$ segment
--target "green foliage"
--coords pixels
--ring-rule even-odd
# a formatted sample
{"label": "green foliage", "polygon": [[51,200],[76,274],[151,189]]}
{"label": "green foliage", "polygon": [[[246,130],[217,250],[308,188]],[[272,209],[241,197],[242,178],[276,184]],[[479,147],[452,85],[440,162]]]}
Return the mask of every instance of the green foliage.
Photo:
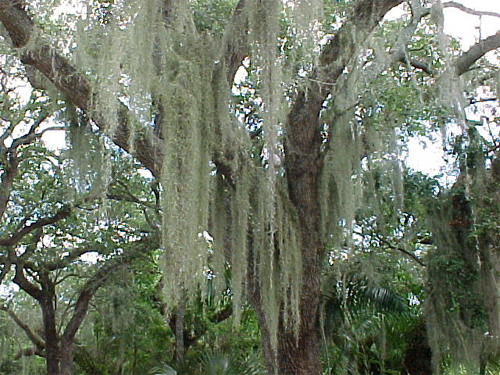
{"label": "green foliage", "polygon": [[[104,373],[112,374],[115,368],[121,368],[124,373],[134,374],[153,367],[169,352],[172,342],[163,318],[157,305],[156,295],[159,272],[152,259],[146,259],[134,263],[133,269],[127,270],[118,275],[97,294],[94,304],[94,308],[90,313],[86,324],[83,328],[80,337],[81,342],[86,348],[87,361],[77,361],[78,366],[87,374],[92,374],[92,368],[99,366]],[[92,366],[85,364],[91,360]]]}
{"label": "green foliage", "polygon": [[198,30],[204,32],[206,32],[217,35],[222,35],[222,34],[235,6],[237,2],[236,0],[195,0],[190,2],[190,7],[193,11],[194,21]]}
{"label": "green foliage", "polygon": [[[28,279],[34,282],[46,271],[55,285],[59,331],[67,324],[79,292],[93,274],[135,252],[143,254],[114,275],[96,295],[87,320],[79,335],[75,358],[80,374],[144,373],[164,362],[153,374],[259,374],[261,362],[257,355],[261,339],[256,318],[244,301],[249,240],[257,253],[254,269],[266,294],[261,296],[271,332],[277,333],[281,310],[298,312],[301,259],[295,208],[286,195],[290,164],[271,164],[262,151],[272,148],[283,158],[287,113],[299,88],[312,97],[311,86],[323,92],[316,109],[322,133],[321,155],[326,155],[324,188],[320,189],[323,214],[325,242],[335,243],[324,277],[323,316],[326,373],[397,373],[410,349],[415,332],[422,329],[422,307],[417,304],[441,287],[439,310],[448,318],[482,334],[488,331],[488,312],[481,292],[487,289],[482,275],[495,265],[486,250],[499,248],[498,181],[485,178],[498,158],[498,135],[486,140],[470,122],[451,146],[460,166],[462,179],[453,190],[455,200],[446,201],[438,182],[419,173],[404,173],[400,157],[408,137],[425,134],[462,119],[450,102],[463,93],[446,80],[452,55],[459,49],[455,40],[444,51],[438,26],[424,19],[405,48],[403,61],[391,61],[400,36],[411,21],[381,21],[381,27],[351,52],[337,82],[315,82],[322,72],[314,66],[327,40],[334,37],[355,4],[353,0],[324,1],[322,18],[316,1],[257,3],[233,31],[250,21],[246,81],[233,85],[216,81],[227,74],[217,44],[222,39],[226,47],[231,36],[224,34],[238,0],[198,0],[172,2],[172,9],[154,9],[171,2],[89,0],[87,16],[75,25],[73,18],[49,16],[60,2],[37,1],[30,4],[37,25],[66,56],[81,50],[72,58],[94,87],[91,100],[94,113],[83,114],[56,96],[45,95],[37,88],[25,107],[20,94],[10,90],[1,93],[2,139],[18,137],[9,127],[21,124],[28,128],[45,112],[59,111],[54,121],[67,125],[69,149],[50,151],[35,138],[15,149],[19,163],[0,231],[2,239],[63,211],[64,218],[28,234],[13,245],[0,248],[4,268],[14,258],[30,265]],[[137,136],[147,135],[163,144],[161,183],[146,174],[139,164],[96,132],[92,118],[110,122],[101,127],[115,140],[121,123],[129,124],[130,152],[139,154],[156,151],[132,149]],[[29,370],[7,358],[29,343],[19,328],[8,338],[14,324],[3,321],[0,328],[5,349],[0,368],[5,373],[40,372],[36,360]],[[20,290],[5,298],[6,306],[37,327],[41,318],[33,312],[33,303]],[[183,316],[184,360],[174,361],[176,338],[171,319],[185,300]],[[196,239],[198,233],[221,224],[213,248]],[[462,209],[440,217],[432,209],[437,200]],[[480,72],[491,73],[497,67],[482,60],[476,66]],[[68,255],[87,245],[91,260]],[[1,149],[2,177],[6,177],[9,154]],[[239,328],[228,317],[234,306],[241,315]],[[224,275],[224,262],[232,262],[233,280]],[[159,291],[162,282],[171,293],[166,299]],[[241,253],[227,255],[228,242]],[[205,280],[207,268],[220,280]],[[434,215],[436,222],[424,222],[425,215]],[[161,253],[166,253],[163,269],[159,266]],[[452,360],[443,355],[443,363],[453,367]],[[409,60],[427,63],[416,68]],[[7,286],[14,275],[5,274]],[[219,201],[211,198],[213,192],[220,194]],[[188,282],[193,274],[198,275],[195,283]],[[121,109],[131,113],[123,119]],[[82,32],[76,37],[73,26]]]}
{"label": "green foliage", "polygon": [[360,264],[350,264],[346,261],[343,265],[347,269],[339,276],[336,272],[332,272],[325,280],[332,280],[325,285],[323,295],[323,331],[325,335],[325,354],[326,374],[399,373],[406,354],[407,347],[412,335],[412,330],[418,323],[421,316],[421,309],[417,306],[409,306],[409,292],[403,294],[395,288],[402,285],[389,286],[391,289],[375,284],[373,278],[360,272]]}
{"label": "green foliage", "polygon": [[246,358],[242,358],[237,355],[235,351],[229,351],[225,352],[216,350],[209,350],[199,353],[198,356],[189,360],[178,363],[172,367],[167,365],[157,368],[152,371],[152,375],[261,375],[265,374],[261,361],[257,356],[253,355]]}

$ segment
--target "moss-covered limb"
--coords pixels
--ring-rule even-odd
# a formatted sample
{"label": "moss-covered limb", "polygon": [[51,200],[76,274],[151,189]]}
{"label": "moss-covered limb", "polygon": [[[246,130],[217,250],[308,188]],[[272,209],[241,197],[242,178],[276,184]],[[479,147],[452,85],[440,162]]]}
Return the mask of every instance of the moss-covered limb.
{"label": "moss-covered limb", "polygon": [[[286,327],[283,320],[280,320],[278,351],[278,359],[279,373],[288,374],[318,374],[322,371],[319,361],[319,303],[321,290],[321,263],[323,259],[324,245],[321,231],[322,223],[320,205],[320,175],[323,168],[322,141],[319,115],[325,99],[332,86],[320,82],[336,83],[347,65],[355,58],[358,50],[388,11],[402,2],[398,0],[387,0],[382,2],[360,1],[355,4],[353,11],[342,27],[323,49],[312,78],[319,80],[311,80],[308,88],[298,92],[286,120],[285,151],[285,165],[289,196],[297,213],[298,221],[297,227],[302,264],[301,278],[302,282],[299,302],[300,320],[298,332]],[[328,202],[333,205],[341,205],[341,202]]]}
{"label": "moss-covered limb", "polygon": [[410,58],[407,47],[408,44],[415,33],[419,25],[423,18],[431,14],[431,9],[423,6],[419,0],[411,1],[412,17],[410,21],[402,30],[398,37],[398,39],[395,44],[390,53],[392,62],[399,62],[414,67],[415,69],[419,69],[430,75],[434,75],[434,71],[432,69],[430,64],[426,61]]}
{"label": "moss-covered limb", "polygon": [[250,52],[248,28],[248,21],[245,14],[245,9],[248,5],[249,0],[241,0],[237,3],[230,22],[226,29],[225,35],[223,40],[224,44],[222,50],[223,61],[225,62],[227,78],[228,83],[232,84],[234,80],[234,77],[244,58],[248,56]]}
{"label": "moss-covered limb", "polygon": [[340,75],[351,59],[355,57],[357,49],[361,46],[372,31],[379,23],[388,11],[402,3],[402,0],[386,0],[380,1],[362,0],[356,2],[348,19],[342,27],[329,42],[324,48],[319,59],[320,64],[321,74],[318,79],[328,82],[335,83]]}
{"label": "moss-covered limb", "polygon": [[474,140],[470,139],[470,150],[465,150],[468,158],[463,157],[461,172],[458,180],[448,194],[442,196],[438,212],[432,212],[435,244],[438,248],[429,254],[428,262],[429,282],[428,314],[431,345],[435,353],[435,365],[438,366],[442,359],[448,356],[452,365],[467,363],[477,369],[486,365],[486,361],[497,357],[500,349],[500,301],[498,297],[498,278],[497,251],[499,240],[497,227],[498,219],[498,181],[495,177],[495,168],[484,169],[484,158],[478,158]]}
{"label": "moss-covered limb", "polygon": [[[171,313],[168,321],[168,325],[176,337],[177,344],[182,343],[184,353],[203,337],[209,330],[211,324],[218,324],[230,318],[233,313],[233,305],[230,303],[225,305],[222,309],[214,311],[206,317],[201,314],[190,314],[187,318],[185,314],[179,322],[179,314],[176,312]],[[181,330],[182,332],[182,339],[181,336]]]}
{"label": "moss-covered limb", "polygon": [[229,122],[231,126],[238,126],[234,120],[227,117],[227,106],[229,102],[231,86],[233,85],[235,76],[245,57],[249,56],[251,51],[250,42],[248,16],[249,0],[239,0],[234,10],[221,42],[220,54],[219,58],[222,63],[215,64],[211,82],[212,86],[213,104],[214,125],[213,134],[215,142],[223,147],[215,147],[212,151],[212,158],[218,172],[223,175],[229,184],[234,188],[236,183],[235,179],[245,167],[245,162],[247,150],[238,139],[232,141],[231,132],[225,126]]}
{"label": "moss-covered limb", "polygon": [[[402,3],[402,0],[388,0],[377,2],[366,0],[357,2],[350,16],[340,29],[324,48],[320,55],[319,62],[315,70],[309,87],[298,93],[288,116],[285,143],[287,158],[286,164],[289,170],[296,168],[306,170],[319,169],[313,165],[318,162],[319,150],[322,141],[319,120],[319,115],[327,95],[335,84],[350,61],[356,57],[356,52],[363,44],[387,12],[394,7]],[[310,160],[305,166],[303,158],[307,153]],[[292,175],[303,172],[296,171]],[[321,84],[328,81],[328,85]]]}
{"label": "moss-covered limb", "polygon": [[[32,20],[25,9],[24,1],[12,0],[1,0],[0,5],[0,20],[10,35],[14,47],[20,49],[21,61],[25,64],[33,66],[50,79],[53,84],[76,106],[89,113],[93,110],[90,105],[91,101],[91,88],[86,78],[66,59],[53,48],[43,42],[33,41],[34,36],[34,25]],[[162,153],[161,142],[147,133],[142,133],[134,138],[134,144],[130,145],[131,124],[130,114],[128,110],[122,103],[117,106],[118,127],[112,135],[112,139],[117,145],[125,150],[137,150],[136,155],[146,168],[150,169],[153,174],[159,175],[161,167]],[[106,131],[108,125],[102,117],[94,114],[93,119],[102,130]]]}

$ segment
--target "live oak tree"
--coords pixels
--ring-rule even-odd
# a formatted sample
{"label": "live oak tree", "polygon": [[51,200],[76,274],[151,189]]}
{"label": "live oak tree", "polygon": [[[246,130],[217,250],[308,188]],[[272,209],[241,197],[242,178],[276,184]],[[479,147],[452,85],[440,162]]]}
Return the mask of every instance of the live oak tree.
{"label": "live oak tree", "polygon": [[[472,83],[469,70],[488,52],[500,48],[500,32],[477,42],[465,52],[454,52],[443,32],[443,7],[451,6],[470,11],[457,3],[392,0],[312,1],[247,0],[220,2],[160,0],[144,1],[88,1],[84,18],[56,29],[45,27],[42,17],[57,11],[57,5],[18,0],[0,0],[0,17],[13,53],[26,66],[42,74],[73,105],[118,146],[134,155],[161,183],[163,215],[162,230],[164,257],[165,290],[175,310],[207,276],[202,271],[209,261],[216,275],[221,273],[224,262],[231,263],[237,320],[239,300],[246,294],[258,316],[269,373],[277,374],[321,374],[319,313],[322,269],[326,263],[325,248],[341,241],[352,220],[361,195],[358,176],[381,160],[390,159],[396,197],[398,193],[399,163],[396,152],[398,132],[407,119],[403,110],[393,118],[375,85],[379,76],[398,70],[404,78],[428,88],[416,99],[424,105],[438,102],[454,119],[463,105],[462,82]],[[247,128],[243,120],[251,109],[234,104],[231,97],[239,92],[233,85],[241,80],[242,69],[249,73],[257,97],[253,101],[260,118]],[[437,64],[434,50],[411,47],[418,42],[418,30],[431,35],[442,56]],[[385,16],[397,6],[402,18],[393,33],[383,33],[389,22]],[[205,243],[198,235],[207,229],[214,238],[214,253],[206,252]],[[489,75],[477,84],[490,84],[496,73]],[[212,13],[215,3],[221,8]],[[27,75],[35,86],[32,73]]]}

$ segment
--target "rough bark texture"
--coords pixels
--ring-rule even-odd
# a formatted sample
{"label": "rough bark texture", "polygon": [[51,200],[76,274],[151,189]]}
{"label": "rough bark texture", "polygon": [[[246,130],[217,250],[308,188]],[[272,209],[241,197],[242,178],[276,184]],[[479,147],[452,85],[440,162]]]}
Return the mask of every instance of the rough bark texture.
{"label": "rough bark texture", "polygon": [[45,296],[39,301],[42,311],[45,347],[45,352],[47,375],[61,375],[60,370],[59,341],[57,333],[55,314],[53,303],[54,299],[53,296]]}
{"label": "rough bark texture", "polygon": [[304,92],[299,93],[292,111],[289,116],[288,121],[289,130],[285,145],[287,176],[290,198],[297,210],[299,219],[301,252],[303,262],[302,281],[302,293],[300,301],[300,322],[298,334],[280,323],[278,338],[278,358],[279,374],[320,374],[322,370],[320,359],[319,311],[321,287],[321,275],[323,255],[323,248],[320,231],[319,182],[322,161],[320,154],[321,138],[319,128],[319,112],[323,99],[317,91],[309,97],[309,105],[305,105],[306,96]]}

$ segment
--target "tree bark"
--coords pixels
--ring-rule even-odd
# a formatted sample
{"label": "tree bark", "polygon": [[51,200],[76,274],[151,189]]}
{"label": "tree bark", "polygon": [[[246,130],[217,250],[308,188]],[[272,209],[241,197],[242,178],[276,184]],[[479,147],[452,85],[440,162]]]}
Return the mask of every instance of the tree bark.
{"label": "tree bark", "polygon": [[63,337],[60,342],[59,352],[60,366],[60,375],[73,375],[74,371],[74,359],[73,354],[74,348],[74,344],[73,340]]}
{"label": "tree bark", "polygon": [[54,307],[53,303],[54,299],[54,295],[45,295],[39,301],[42,312],[46,359],[46,365],[47,375],[61,375],[60,371],[59,352],[59,341],[56,328],[56,323]]}
{"label": "tree bark", "polygon": [[[321,339],[319,312],[321,292],[321,274],[324,258],[324,247],[321,230],[321,214],[319,200],[319,184],[323,163],[320,115],[324,101],[330,89],[312,80],[308,91],[299,91],[287,119],[285,131],[285,167],[290,199],[297,211],[299,221],[300,241],[302,260],[302,290],[300,300],[300,324],[297,332],[281,322],[278,335],[278,350],[277,355],[278,375],[313,375],[322,373],[320,345]],[[372,1],[366,0],[355,4],[351,17],[324,49],[320,58],[320,64],[313,74],[321,81],[335,82],[340,76],[347,65],[355,56],[358,49],[385,14],[393,7],[401,3],[401,0],[387,0],[376,3]]]}
{"label": "tree bark", "polygon": [[300,242],[303,268],[302,273],[302,293],[299,306],[300,312],[300,324],[297,332],[281,323],[279,328],[277,361],[280,374],[286,374],[309,375],[322,373],[320,349],[319,345],[320,339],[319,314],[321,287],[321,274],[323,255],[323,247],[320,230],[319,180],[322,164],[320,149],[322,142],[319,123],[319,113],[323,99],[319,91],[314,91],[309,94],[307,106],[305,92],[300,92],[290,113],[287,124],[287,136],[285,140],[286,172],[290,199],[298,213],[300,233]]}

